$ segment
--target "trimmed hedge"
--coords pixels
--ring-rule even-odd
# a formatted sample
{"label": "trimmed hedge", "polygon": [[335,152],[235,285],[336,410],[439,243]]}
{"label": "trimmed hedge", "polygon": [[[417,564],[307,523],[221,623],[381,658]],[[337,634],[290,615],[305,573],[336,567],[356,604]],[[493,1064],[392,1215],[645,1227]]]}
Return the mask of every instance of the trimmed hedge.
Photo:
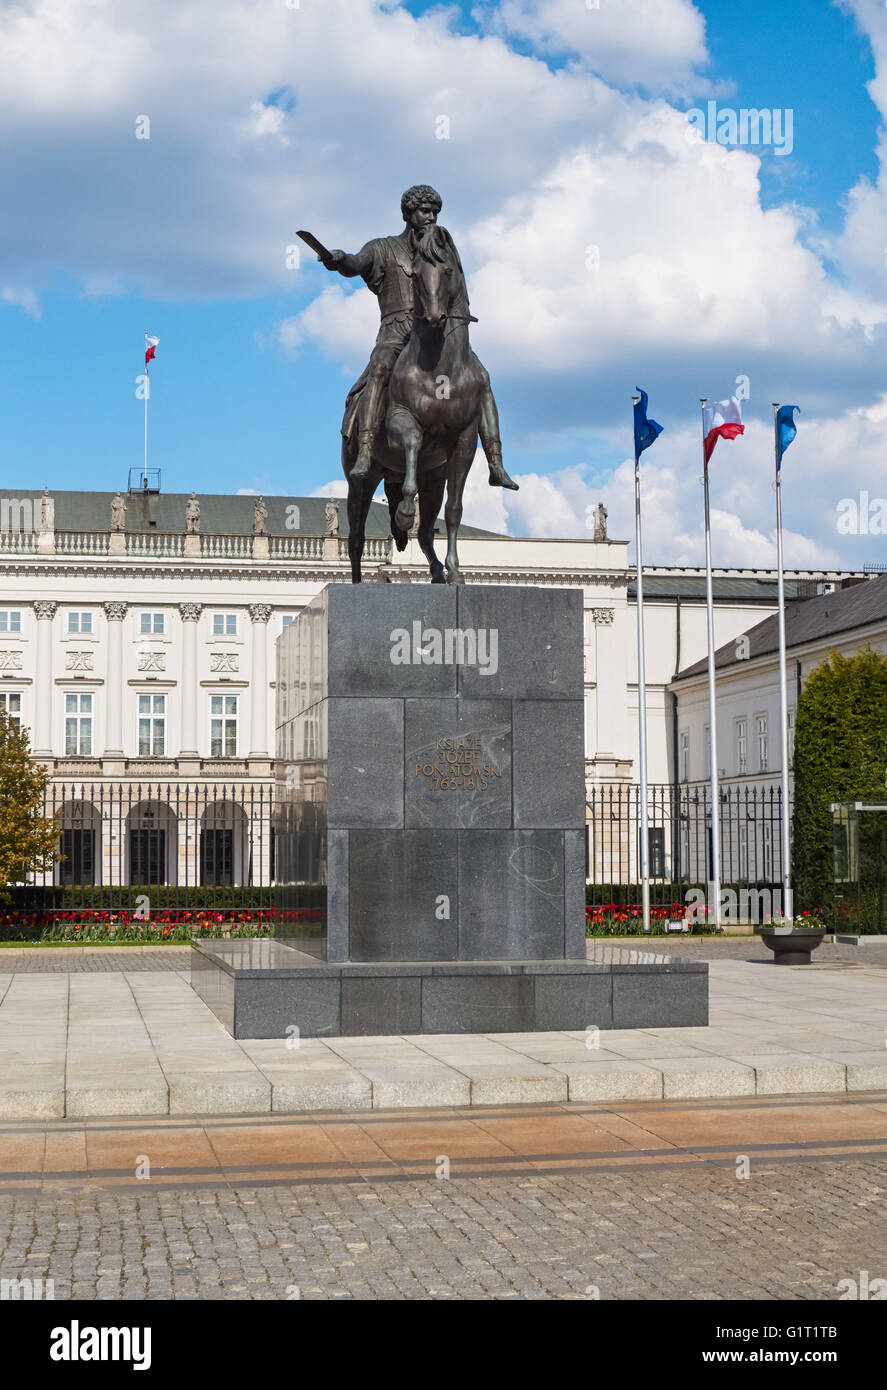
{"label": "trimmed hedge", "polygon": [[[599,906],[633,907],[642,904],[642,888],[640,883],[609,883],[597,884],[586,882],[586,905]],[[685,904],[687,894],[692,891],[706,893],[705,883],[672,882],[668,883],[657,881],[650,884],[651,906],[670,906],[675,903]],[[721,891],[732,890],[739,897],[743,891],[759,891],[767,888],[772,892],[781,891],[781,883],[736,883],[721,883]]]}
{"label": "trimmed hedge", "polygon": [[250,886],[98,885],[70,885],[47,887],[29,885],[22,887],[10,887],[2,891],[6,900],[2,905],[8,909],[29,912],[63,910],[109,909],[135,910],[137,897],[147,895],[153,912],[168,908],[179,908],[215,910],[234,910],[273,906],[271,887]]}
{"label": "trimmed hedge", "polygon": [[828,806],[835,801],[885,802],[885,769],[887,765],[887,657],[866,647],[848,659],[835,652],[810,675],[798,699],[794,751],[793,866],[797,909],[818,907],[827,919],[833,919],[835,904],[833,849],[833,818]]}

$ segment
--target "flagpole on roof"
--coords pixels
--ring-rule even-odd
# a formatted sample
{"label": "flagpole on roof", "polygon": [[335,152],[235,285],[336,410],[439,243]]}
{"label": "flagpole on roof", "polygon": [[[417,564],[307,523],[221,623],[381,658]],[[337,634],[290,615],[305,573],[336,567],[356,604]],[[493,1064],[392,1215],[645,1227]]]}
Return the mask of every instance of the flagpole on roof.
{"label": "flagpole on roof", "polygon": [[145,330],[145,379],[144,402],[144,463],[143,488],[147,490],[148,480],[148,420],[149,370],[147,356],[149,335]]}
{"label": "flagpole on roof", "polygon": [[781,744],[782,840],[781,847],[783,898],[782,908],[784,919],[789,921],[793,914],[791,882],[789,797],[789,758],[788,733],[785,610],[781,494],[781,459],[779,425],[779,403],[773,403],[776,495],[776,530],[777,554],[779,667]]}
{"label": "flagpole on roof", "polygon": [[706,454],[705,406],[707,398],[700,398],[702,413],[702,435],[704,466],[704,511],[706,567],[706,594],[708,653],[709,719],[709,747],[711,802],[711,878],[709,889],[715,930],[720,927],[720,845],[719,789],[718,780],[716,721],[715,639],[714,632],[708,460]]}
{"label": "flagpole on roof", "polygon": [[[647,767],[647,730],[644,627],[641,503],[638,439],[635,432],[634,469],[635,492],[637,639],[638,696],[640,785],[640,861],[642,888],[643,931],[648,934],[651,930],[650,913],[649,853]],[[634,407],[641,400],[637,394],[632,397]]]}

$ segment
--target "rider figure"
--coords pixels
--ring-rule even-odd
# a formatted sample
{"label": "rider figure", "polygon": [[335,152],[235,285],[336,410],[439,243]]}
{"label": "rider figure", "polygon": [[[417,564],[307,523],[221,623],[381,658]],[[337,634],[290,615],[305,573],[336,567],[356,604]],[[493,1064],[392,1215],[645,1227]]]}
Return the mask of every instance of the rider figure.
{"label": "rider figure", "polygon": [[[440,196],[431,186],[419,185],[407,189],[401,200],[401,210],[406,225],[401,233],[371,240],[352,256],[338,249],[318,257],[327,269],[349,278],[360,276],[380,301],[381,325],[366,371],[358,384],[362,389],[357,411],[358,451],[350,477],[366,477],[369,472],[374,441],[383,421],[388,381],[398,357],[411,333],[413,321],[412,263],[419,239],[429,225],[436,223],[442,204]],[[496,428],[495,439],[485,441],[493,457],[488,457],[490,485],[518,490],[501,463],[501,446]],[[492,395],[489,391],[484,415],[499,424]]]}

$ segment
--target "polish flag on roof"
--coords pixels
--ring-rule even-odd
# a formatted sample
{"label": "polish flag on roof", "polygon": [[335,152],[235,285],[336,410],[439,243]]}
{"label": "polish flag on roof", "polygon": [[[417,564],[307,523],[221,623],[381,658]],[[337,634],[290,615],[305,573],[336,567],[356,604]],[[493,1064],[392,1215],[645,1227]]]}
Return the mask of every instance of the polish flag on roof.
{"label": "polish flag on roof", "polygon": [[727,400],[703,407],[704,461],[707,466],[719,438],[734,439],[745,432],[742,421],[740,403],[736,396]]}
{"label": "polish flag on roof", "polygon": [[146,335],[145,367],[147,368],[149,362],[154,359],[157,347],[159,344],[159,338]]}

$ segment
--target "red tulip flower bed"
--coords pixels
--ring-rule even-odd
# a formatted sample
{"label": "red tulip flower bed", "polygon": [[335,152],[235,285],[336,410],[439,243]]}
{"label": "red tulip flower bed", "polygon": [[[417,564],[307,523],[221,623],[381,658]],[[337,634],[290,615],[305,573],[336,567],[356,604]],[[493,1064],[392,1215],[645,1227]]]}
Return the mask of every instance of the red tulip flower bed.
{"label": "red tulip flower bed", "polygon": [[[643,910],[640,904],[629,905],[606,904],[586,907],[586,937],[611,936],[616,937],[646,935],[643,929]],[[710,912],[709,908],[695,908],[689,914],[684,903],[675,901],[668,907],[650,906],[651,935],[666,935],[666,922],[674,920],[688,920],[690,934],[714,934],[714,926],[706,919]]]}
{"label": "red tulip flower bed", "polygon": [[35,913],[0,911],[0,937],[5,926],[31,932],[30,940],[88,942],[93,941],[186,942],[192,938],[219,938],[240,935],[252,937],[268,936],[273,934],[275,915],[272,909],[159,909],[146,918],[130,908],[49,910]]}

